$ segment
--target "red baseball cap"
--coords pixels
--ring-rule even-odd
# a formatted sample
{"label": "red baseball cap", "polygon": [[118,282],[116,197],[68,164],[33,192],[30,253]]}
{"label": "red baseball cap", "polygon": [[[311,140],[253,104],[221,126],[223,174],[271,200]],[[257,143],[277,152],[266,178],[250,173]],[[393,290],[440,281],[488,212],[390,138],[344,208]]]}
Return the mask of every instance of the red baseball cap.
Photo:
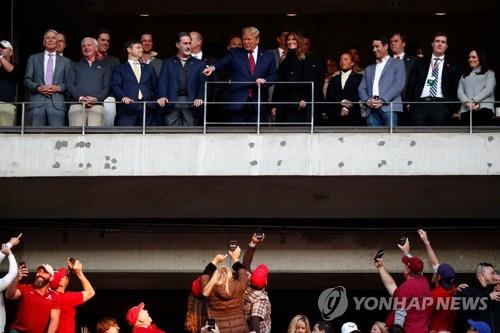
{"label": "red baseball cap", "polygon": [[267,278],[269,270],[267,266],[265,264],[261,264],[256,267],[256,269],[252,272],[250,281],[251,285],[257,288],[262,289],[267,285]]}
{"label": "red baseball cap", "polygon": [[423,262],[419,257],[415,256],[410,257],[405,255],[404,257],[403,255],[402,261],[409,269],[412,274],[421,274],[423,270],[424,266]]}
{"label": "red baseball cap", "polygon": [[201,282],[201,276],[199,276],[192,282],[192,286],[191,288],[192,294],[196,297],[201,297],[203,296]]}
{"label": "red baseball cap", "polygon": [[60,282],[63,277],[68,275],[68,272],[66,268],[65,267],[61,267],[54,273],[52,282],[51,280],[50,283],[50,288],[54,289],[54,290],[58,288]]}
{"label": "red baseball cap", "polygon": [[143,309],[145,305],[142,301],[140,304],[129,309],[126,315],[126,319],[129,324],[129,325],[134,326],[138,319],[139,314],[142,309]]}

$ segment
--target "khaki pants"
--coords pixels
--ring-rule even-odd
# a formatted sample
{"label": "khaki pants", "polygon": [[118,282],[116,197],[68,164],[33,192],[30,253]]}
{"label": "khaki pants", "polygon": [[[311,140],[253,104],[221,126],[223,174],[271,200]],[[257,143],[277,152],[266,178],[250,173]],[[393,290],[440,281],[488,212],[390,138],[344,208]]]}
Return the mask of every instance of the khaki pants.
{"label": "khaki pants", "polygon": [[0,103],[0,126],[13,126],[15,122],[16,116],[16,107],[12,104]]}
{"label": "khaki pants", "polygon": [[85,116],[82,112],[82,104],[75,104],[70,107],[68,115],[69,119],[69,126],[82,126],[85,120],[86,126],[103,126],[103,122],[104,120],[103,116],[104,112],[104,109],[102,105],[95,105],[89,108],[85,108]]}

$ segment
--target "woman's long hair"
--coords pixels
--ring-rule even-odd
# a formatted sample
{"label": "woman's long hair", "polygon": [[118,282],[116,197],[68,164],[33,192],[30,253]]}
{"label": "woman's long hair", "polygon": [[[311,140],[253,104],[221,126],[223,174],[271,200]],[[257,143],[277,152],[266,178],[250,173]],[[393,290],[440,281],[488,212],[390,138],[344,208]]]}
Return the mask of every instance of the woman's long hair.
{"label": "woman's long hair", "polygon": [[[480,75],[484,75],[489,69],[489,65],[488,67],[487,62],[485,54],[481,51],[475,48],[472,48],[467,54],[467,60],[469,55],[472,51],[475,51],[478,57],[481,68],[481,70],[476,74]],[[464,78],[471,74],[473,70],[473,68],[469,66],[468,61],[466,66],[464,70],[463,75]]]}
{"label": "woman's long hair", "polygon": [[311,333],[310,323],[308,318],[304,315],[295,315],[297,316],[293,317],[289,324],[288,328],[287,333],[294,333],[296,332],[296,328],[299,322],[301,322],[305,323],[306,327],[306,333]]}
{"label": "woman's long hair", "polygon": [[[298,59],[303,60],[305,59],[304,43],[302,34],[297,32],[291,31],[293,32],[289,32],[286,38],[286,42],[290,36],[294,36],[297,42],[297,44],[296,55]],[[289,51],[288,46],[287,48],[287,54]]]}
{"label": "woman's long hair", "polygon": [[224,285],[225,290],[229,295],[229,283],[233,277],[233,274],[230,268],[226,266],[221,266],[215,271],[207,284],[203,289],[203,295],[207,298],[215,286]]}

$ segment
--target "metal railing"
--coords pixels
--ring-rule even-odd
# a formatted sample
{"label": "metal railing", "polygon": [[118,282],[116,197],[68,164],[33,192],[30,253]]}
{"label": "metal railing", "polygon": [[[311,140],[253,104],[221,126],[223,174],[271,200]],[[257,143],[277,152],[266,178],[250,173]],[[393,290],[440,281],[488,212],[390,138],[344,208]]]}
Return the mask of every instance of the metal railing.
{"label": "metal railing", "polygon": [[[253,82],[241,81],[237,82],[215,81],[205,81],[204,91],[202,132],[206,135],[208,127],[220,125],[245,126],[245,128],[254,127],[257,134],[261,133],[262,128],[285,126],[281,129],[290,129],[292,125],[309,128],[308,132],[312,134],[316,132],[315,117],[315,106],[342,105],[342,102],[315,101],[315,87],[314,82],[286,82],[280,81],[268,82],[264,85],[260,85]],[[298,105],[298,102],[262,101],[262,96],[267,96],[262,93],[262,89],[268,89],[269,85],[283,85],[291,85],[295,84],[310,85],[311,98],[306,102],[310,109],[310,117],[308,121],[299,123],[268,121],[262,121],[262,106]],[[256,111],[257,117],[255,122],[236,123],[232,122],[211,122],[206,119],[211,106],[232,105],[256,105]],[[224,101],[208,100],[209,85],[239,85],[257,88],[257,101]],[[400,128],[393,123],[393,116],[394,110],[395,105],[405,108],[409,105],[429,104],[452,104],[457,105],[457,111],[463,102],[437,101],[403,102],[387,102],[383,104],[389,106],[390,122],[388,126],[378,128],[377,131],[393,133]],[[16,102],[8,103],[0,102],[0,104],[10,104],[16,106],[21,106],[21,119],[20,126],[6,126],[0,127],[0,132],[18,132],[23,136],[26,131],[26,105],[35,104],[53,104],[52,100],[45,102]],[[147,105],[158,103],[155,101],[139,101],[132,104],[142,104],[142,124],[139,131],[145,136],[148,128],[155,128],[154,132],[158,132],[158,128],[166,128],[166,126],[146,126]],[[83,121],[79,134],[84,135],[91,129],[103,129],[105,133],[110,128],[98,127],[90,127],[86,125],[86,103],[70,102],[56,102],[56,103],[70,105],[81,104]],[[473,128],[482,129],[473,125],[473,112],[469,112],[468,126],[454,126],[463,129],[467,128],[469,133],[473,134]],[[131,127],[116,126],[112,133],[131,132]],[[193,105],[193,101],[169,101],[168,105],[183,104]],[[372,127],[361,126],[350,128],[349,132],[356,128],[358,132],[364,132],[363,128],[370,128],[370,133],[375,129]],[[366,103],[359,101],[352,101],[352,105],[357,105],[362,109],[366,108]],[[112,102],[100,101],[96,104],[113,104],[117,105],[124,104],[120,101]],[[418,126],[405,127],[404,132],[412,132],[407,129],[422,130]],[[75,126],[65,126],[56,129],[67,129],[73,133]],[[333,127],[333,131],[342,132],[344,127]],[[32,128],[42,132],[46,131],[48,127],[38,128]],[[485,129],[495,130],[496,128],[492,126]],[[133,127],[135,133],[139,127]],[[426,131],[433,127],[425,127]],[[495,100],[494,105],[500,103]],[[452,125],[446,128],[453,129]],[[218,110],[211,110],[212,113]]]}

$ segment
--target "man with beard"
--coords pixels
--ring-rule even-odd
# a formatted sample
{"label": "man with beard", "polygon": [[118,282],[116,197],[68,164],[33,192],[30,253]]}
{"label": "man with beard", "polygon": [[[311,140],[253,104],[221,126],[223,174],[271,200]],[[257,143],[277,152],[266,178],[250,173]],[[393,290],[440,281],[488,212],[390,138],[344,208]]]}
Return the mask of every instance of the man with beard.
{"label": "man with beard", "polygon": [[177,50],[177,54],[165,60],[162,66],[159,78],[158,89],[158,104],[163,107],[172,101],[176,101],[168,105],[164,119],[165,126],[194,126],[194,112],[202,112],[193,108],[198,108],[203,104],[205,78],[203,71],[205,67],[205,62],[191,56],[191,38],[189,34],[185,32],[178,33],[176,46]]}
{"label": "man with beard", "polygon": [[13,300],[19,300],[18,312],[15,320],[10,329],[10,333],[26,332],[33,333],[55,333],[58,327],[60,312],[58,298],[56,293],[49,289],[49,284],[54,275],[54,269],[48,264],[44,264],[37,267],[35,280],[33,284],[19,284],[20,280],[28,275],[28,271],[24,264],[20,266],[17,278],[11,283],[6,292],[6,298]]}

